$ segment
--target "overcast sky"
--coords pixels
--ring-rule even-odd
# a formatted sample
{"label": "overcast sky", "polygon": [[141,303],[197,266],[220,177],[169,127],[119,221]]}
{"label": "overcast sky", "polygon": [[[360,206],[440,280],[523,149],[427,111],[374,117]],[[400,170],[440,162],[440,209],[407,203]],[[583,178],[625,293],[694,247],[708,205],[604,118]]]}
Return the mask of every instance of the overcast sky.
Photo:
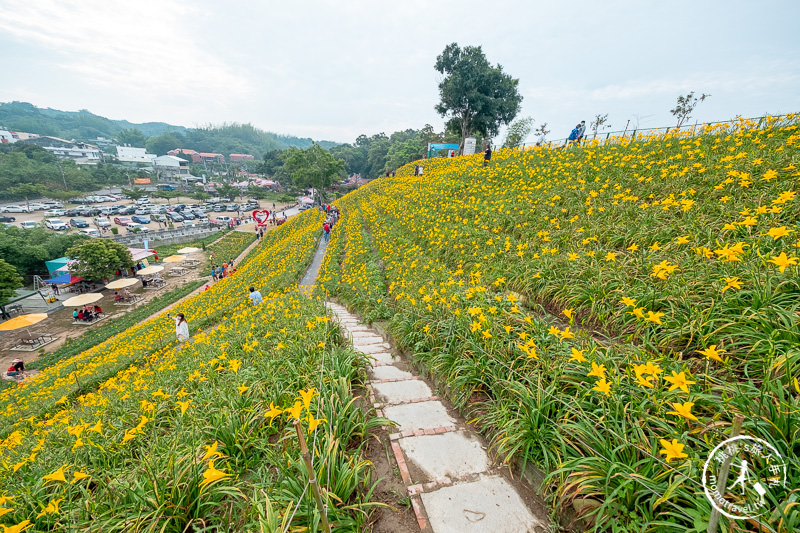
{"label": "overcast sky", "polygon": [[351,143],[359,135],[421,127],[428,123],[441,130],[444,122],[433,109],[438,100],[439,74],[432,69],[437,56],[449,42],[481,46],[489,61],[518,79],[523,100],[521,115],[550,124],[552,139],[565,138],[576,122],[607,112],[613,130],[626,126],[655,127],[675,124],[670,112],[678,95],[693,90],[713,94],[694,114],[701,121],[800,111],[800,0],[702,1],[462,1],[299,0],[295,1],[127,0],[0,0],[0,101],[18,100],[63,110],[85,109],[103,116],[135,122],[162,121],[189,127],[224,122],[247,122],[273,132]]}

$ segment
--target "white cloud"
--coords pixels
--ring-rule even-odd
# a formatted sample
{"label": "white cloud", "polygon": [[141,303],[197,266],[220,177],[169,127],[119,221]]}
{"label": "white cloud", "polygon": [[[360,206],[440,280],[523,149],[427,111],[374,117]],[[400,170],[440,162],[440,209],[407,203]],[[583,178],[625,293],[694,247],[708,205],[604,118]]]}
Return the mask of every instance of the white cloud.
{"label": "white cloud", "polygon": [[223,59],[210,53],[199,45],[192,31],[191,18],[202,16],[188,3],[173,3],[165,10],[163,1],[147,0],[128,2],[117,0],[68,2],[52,0],[40,0],[31,3],[1,2],[4,15],[0,19],[0,31],[14,38],[24,46],[34,45],[47,49],[55,66],[81,78],[86,85],[102,90],[112,90],[119,93],[122,101],[133,102],[141,100],[150,101],[162,97],[174,102],[187,98],[214,101],[222,90],[237,98],[253,91],[248,79],[231,70]]}

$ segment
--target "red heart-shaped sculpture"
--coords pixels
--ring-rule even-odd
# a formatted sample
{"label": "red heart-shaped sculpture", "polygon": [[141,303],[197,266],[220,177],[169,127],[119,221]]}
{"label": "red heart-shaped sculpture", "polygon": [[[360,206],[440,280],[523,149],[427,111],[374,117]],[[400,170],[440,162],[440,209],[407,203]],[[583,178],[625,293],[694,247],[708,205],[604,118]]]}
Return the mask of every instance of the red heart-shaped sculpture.
{"label": "red heart-shaped sculpture", "polygon": [[255,210],[251,213],[253,217],[259,226],[265,226],[269,218],[270,212],[266,210]]}

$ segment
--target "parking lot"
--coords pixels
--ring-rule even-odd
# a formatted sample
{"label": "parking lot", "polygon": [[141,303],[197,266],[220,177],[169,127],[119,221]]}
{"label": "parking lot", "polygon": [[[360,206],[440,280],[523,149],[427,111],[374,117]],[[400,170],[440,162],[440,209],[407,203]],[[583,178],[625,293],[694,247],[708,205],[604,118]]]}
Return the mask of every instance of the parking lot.
{"label": "parking lot", "polygon": [[[207,202],[200,202],[188,197],[179,197],[168,201],[159,198],[141,199],[137,201],[122,198],[118,199],[111,198],[106,201],[86,203],[64,202],[61,208],[51,206],[28,213],[2,212],[0,216],[14,217],[14,222],[5,222],[22,228],[33,224],[49,227],[55,231],[80,232],[87,233],[93,236],[112,236],[111,228],[116,227],[120,236],[136,231],[157,231],[172,227],[190,226],[211,223],[227,224],[232,219],[240,216],[249,220],[251,211],[264,208],[272,211],[273,204],[265,201],[247,200],[243,202],[223,201],[217,199]],[[25,202],[0,204],[0,211],[5,211],[6,206],[26,206]],[[281,204],[276,206],[277,215],[281,216],[281,211],[287,209],[289,205]],[[59,225],[52,223],[52,219],[59,219],[67,229],[56,229]],[[32,207],[36,204],[43,204],[47,200],[37,200],[26,204]],[[97,214],[98,210],[105,211]]]}

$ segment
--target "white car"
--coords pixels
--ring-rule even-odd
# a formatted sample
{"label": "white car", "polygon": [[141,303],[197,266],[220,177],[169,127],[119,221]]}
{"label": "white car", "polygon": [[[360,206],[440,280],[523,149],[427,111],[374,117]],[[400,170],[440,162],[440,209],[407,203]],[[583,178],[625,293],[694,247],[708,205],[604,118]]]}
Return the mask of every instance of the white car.
{"label": "white car", "polygon": [[45,210],[44,216],[47,217],[58,217],[63,216],[67,213],[64,209],[60,209],[54,208],[46,211]]}
{"label": "white car", "polygon": [[28,213],[32,211],[26,206],[20,205],[9,205],[2,208],[2,212],[13,213]]}
{"label": "white car", "polygon": [[94,220],[94,224],[99,228],[106,228],[111,227],[111,223],[108,218],[104,217],[98,217]]}
{"label": "white car", "polygon": [[44,210],[48,208],[49,207],[42,203],[30,203],[26,206],[31,210]]}
{"label": "white car", "polygon": [[198,225],[193,221],[186,221],[182,223],[183,228],[184,227],[195,227]]}
{"label": "white car", "polygon": [[62,203],[57,201],[46,201],[41,203],[45,204],[44,205],[51,209],[63,209],[63,206],[64,207]]}
{"label": "white car", "polygon": [[20,227],[24,229],[31,229],[39,227],[38,223],[34,221],[25,221],[20,223]]}
{"label": "white car", "polygon": [[92,228],[84,228],[86,229],[82,229],[77,233],[81,234],[86,235],[93,238],[97,238],[101,237],[101,236],[100,232],[96,229]]}
{"label": "white car", "polygon": [[148,227],[142,224],[132,222],[132,223],[127,224],[126,228],[129,233],[138,232],[147,232],[152,231]]}
{"label": "white car", "polygon": [[48,218],[45,222],[45,226],[51,230],[60,231],[69,229],[69,225],[64,222],[60,219],[56,218]]}

